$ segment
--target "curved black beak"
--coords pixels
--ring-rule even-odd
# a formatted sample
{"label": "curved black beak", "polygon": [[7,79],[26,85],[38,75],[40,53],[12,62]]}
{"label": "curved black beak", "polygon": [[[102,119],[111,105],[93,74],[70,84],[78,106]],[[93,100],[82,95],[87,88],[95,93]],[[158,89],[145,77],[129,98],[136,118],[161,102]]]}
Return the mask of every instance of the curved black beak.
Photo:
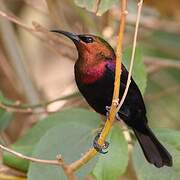
{"label": "curved black beak", "polygon": [[58,34],[62,34],[69,38],[76,44],[76,43],[80,42],[80,39],[77,34],[65,31],[61,30],[51,30],[51,32],[54,32]]}

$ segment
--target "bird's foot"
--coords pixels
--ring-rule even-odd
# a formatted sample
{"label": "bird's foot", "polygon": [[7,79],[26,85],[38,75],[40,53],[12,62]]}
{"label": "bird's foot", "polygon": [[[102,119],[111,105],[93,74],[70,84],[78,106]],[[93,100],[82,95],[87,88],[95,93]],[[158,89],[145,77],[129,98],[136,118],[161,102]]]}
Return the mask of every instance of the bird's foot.
{"label": "bird's foot", "polygon": [[102,154],[105,154],[109,151],[102,151],[108,148],[109,146],[109,142],[105,141],[103,145],[101,145],[103,146],[99,145],[98,141],[100,137],[101,132],[99,132],[94,139],[93,143],[93,147],[97,150],[96,151]]}

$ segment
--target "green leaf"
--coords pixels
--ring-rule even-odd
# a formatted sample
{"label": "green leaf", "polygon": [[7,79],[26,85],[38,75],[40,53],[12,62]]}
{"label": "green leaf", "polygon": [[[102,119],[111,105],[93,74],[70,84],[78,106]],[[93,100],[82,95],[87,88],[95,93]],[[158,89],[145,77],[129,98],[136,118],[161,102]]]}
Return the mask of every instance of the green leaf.
{"label": "green leaf", "polygon": [[[94,113],[86,111],[83,117],[78,115],[82,122],[74,120],[74,116],[71,115],[70,119],[67,121],[62,120],[56,127],[52,128],[44,135],[36,146],[33,153],[33,157],[36,157],[44,159],[56,159],[57,154],[61,154],[66,163],[70,163],[74,161],[79,159],[82,155],[82,153],[86,152],[92,145],[94,134],[92,130],[98,127],[100,123],[98,116]],[[60,167],[56,167],[51,165],[47,165],[34,163],[30,163],[28,174],[28,180],[50,180],[53,176],[53,180],[57,180],[61,179],[62,180],[67,179]],[[83,179],[89,173],[95,165],[96,159],[94,159],[81,168],[76,174],[78,179]],[[86,122],[88,118],[89,122]]]}
{"label": "green leaf", "polygon": [[166,147],[171,154],[173,158],[173,166],[171,167],[163,167],[159,169],[148,163],[145,159],[141,149],[140,149],[139,145],[136,144],[134,149],[133,156],[133,161],[136,172],[137,175],[139,180],[147,180],[151,179],[166,180],[179,180],[180,178],[180,141],[179,143],[180,136],[180,132],[174,130],[166,129],[159,129],[155,131],[155,133],[160,141],[161,139],[162,144]]}
{"label": "green leaf", "polygon": [[0,132],[6,129],[10,123],[11,122],[13,113],[4,111],[3,109],[0,109]]}
{"label": "green leaf", "polygon": [[[88,111],[83,109],[72,109],[64,111],[56,113],[55,113],[40,121],[32,128],[11,147],[14,149],[20,149],[22,154],[32,155],[32,151],[37,144],[40,140],[45,134],[48,130],[59,125],[67,125],[71,124],[73,126],[78,126],[82,127],[83,125],[88,127],[92,129],[98,127],[100,123],[100,119],[98,114],[93,112]],[[8,153],[3,153],[3,159],[5,164],[15,168],[23,171],[27,171],[29,166],[25,166],[23,165],[28,163],[27,161],[19,158],[15,158],[15,157]],[[14,163],[16,160],[17,164]],[[71,131],[68,132],[71,134]]]}
{"label": "green leaf", "polygon": [[[147,74],[144,63],[143,62],[141,49],[140,48],[136,48],[136,52],[134,62],[132,76],[134,80],[137,84],[140,89],[141,93],[144,94],[146,89],[147,83]],[[131,58],[132,48],[126,48],[124,52],[123,53],[123,63],[127,69],[129,69],[130,61]]]}
{"label": "green leaf", "polygon": [[[29,166],[29,162],[25,160],[17,158],[16,156],[12,155],[7,152],[3,152],[3,163],[11,167],[21,171],[26,172]],[[32,155],[33,146],[29,145],[29,146],[24,145],[26,146],[12,146],[11,148],[16,151],[23,154],[23,155],[30,156]]]}
{"label": "green leaf", "polygon": [[96,0],[75,0],[75,3],[79,6],[83,8],[85,8],[89,11],[92,12],[96,12],[96,11],[98,8],[97,15],[102,15],[104,13],[114,5],[118,3],[120,1],[116,0],[101,0],[99,5],[98,6],[98,1]]}
{"label": "green leaf", "polygon": [[162,128],[160,129],[159,129],[155,131],[157,135],[161,140],[167,144],[171,145],[172,146],[180,152],[180,132],[175,130]]}
{"label": "green leaf", "polygon": [[160,71],[156,73],[152,73],[149,80],[148,79],[148,84],[146,92],[146,98],[147,96],[146,103],[149,117],[151,117],[151,121],[150,122],[152,126],[157,127],[167,127],[176,129],[176,128],[180,127],[180,120],[179,122],[180,113],[179,109],[180,105],[180,95],[179,91],[180,75],[180,71],[178,70],[172,69],[172,72],[169,68],[168,70]]}
{"label": "green leaf", "polygon": [[164,32],[162,31],[153,31],[145,40],[142,44],[143,46],[143,48],[147,54],[153,56],[158,57],[156,56],[167,58],[174,59],[172,58],[179,59],[180,57],[179,49],[180,45],[180,36],[176,34]]}
{"label": "green leaf", "polygon": [[110,135],[109,133],[108,141],[110,142],[110,145],[108,149],[108,153],[104,155],[100,155],[99,159],[93,171],[93,175],[99,180],[103,180],[107,179],[108,180],[117,180],[119,176],[123,174],[125,172],[128,162],[128,145],[120,128],[116,125],[112,128]]}

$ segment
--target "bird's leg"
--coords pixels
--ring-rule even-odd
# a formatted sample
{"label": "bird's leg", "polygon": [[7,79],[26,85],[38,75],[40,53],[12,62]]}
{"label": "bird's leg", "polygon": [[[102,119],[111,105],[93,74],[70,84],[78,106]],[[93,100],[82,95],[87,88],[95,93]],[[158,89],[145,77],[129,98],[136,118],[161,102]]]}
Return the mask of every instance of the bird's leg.
{"label": "bird's leg", "polygon": [[[104,154],[105,154],[109,151],[103,151],[103,150],[108,148],[109,144],[110,143],[106,141],[105,140],[104,145],[100,146],[102,145],[99,145],[98,141],[100,137],[102,130],[99,132],[98,133],[94,139],[93,143],[93,147],[95,148],[97,152]],[[116,119],[119,120],[120,120],[120,117],[118,113],[119,113],[124,116],[127,117],[127,116],[126,112],[120,111],[117,113],[116,114]],[[111,107],[109,106],[107,106],[105,107],[106,111],[106,115],[108,118],[109,114]]]}
{"label": "bird's leg", "polygon": [[[93,141],[93,146],[96,150],[98,152],[102,154],[105,154],[109,151],[103,151],[103,150],[108,148],[109,144],[110,143],[106,141],[105,140],[104,145],[100,146],[102,145],[99,145],[98,141],[100,137],[102,130],[102,128],[100,132],[98,132],[98,133],[95,137]],[[105,107],[106,111],[106,118],[107,116],[108,118],[109,114],[111,107],[109,106],[107,106]]]}
{"label": "bird's leg", "polygon": [[109,146],[109,142],[105,141],[103,145],[101,145],[103,146],[99,145],[98,141],[100,137],[102,130],[99,132],[98,133],[94,139],[93,142],[93,146],[96,150],[98,152],[102,154],[105,154],[109,151],[103,151],[103,150],[108,148]]}

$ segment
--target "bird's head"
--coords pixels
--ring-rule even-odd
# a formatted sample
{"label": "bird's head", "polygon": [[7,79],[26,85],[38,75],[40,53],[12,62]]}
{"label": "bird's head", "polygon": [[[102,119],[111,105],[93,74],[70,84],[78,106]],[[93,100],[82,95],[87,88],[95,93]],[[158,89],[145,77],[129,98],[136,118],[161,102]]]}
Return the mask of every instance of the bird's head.
{"label": "bird's head", "polygon": [[115,54],[113,48],[103,39],[97,36],[89,34],[77,34],[60,30],[53,30],[50,32],[54,32],[58,34],[62,34],[64,35],[73,41],[77,49],[78,53],[78,59],[76,63],[76,65],[78,69],[78,71],[84,75],[91,76],[96,76],[96,79],[97,77],[102,75],[105,70],[105,66],[108,64],[113,65],[115,64]]}
{"label": "bird's head", "polygon": [[[92,58],[95,60],[93,61],[102,60],[114,60],[115,56],[114,51],[110,45],[103,39],[97,36],[89,34],[77,34],[60,30],[53,30],[50,32],[54,32],[58,34],[62,34],[64,35],[73,41],[78,51],[79,57],[82,59],[86,58],[86,62]],[[90,59],[88,59],[89,57]]]}

